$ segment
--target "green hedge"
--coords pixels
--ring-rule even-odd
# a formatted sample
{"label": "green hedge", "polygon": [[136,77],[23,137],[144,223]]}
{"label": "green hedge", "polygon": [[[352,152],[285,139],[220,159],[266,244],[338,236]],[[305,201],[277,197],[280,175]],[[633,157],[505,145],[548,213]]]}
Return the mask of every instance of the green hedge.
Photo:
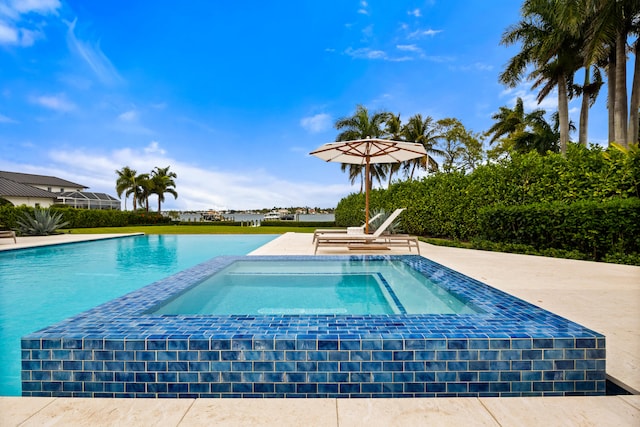
{"label": "green hedge", "polygon": [[260,223],[262,227],[308,227],[321,228],[334,227],[336,222],[332,221],[301,221],[271,220],[263,221]]}
{"label": "green hedge", "polygon": [[480,211],[479,216],[480,233],[478,237],[487,241],[515,244],[529,245],[539,250],[552,248],[568,251],[576,250],[587,255],[593,260],[601,260],[607,255],[618,253],[628,254],[640,251],[640,198],[616,199],[602,202],[584,201],[568,204],[557,202],[516,206],[487,208]]}
{"label": "green hedge", "polygon": [[[115,227],[123,226],[138,225],[171,224],[171,218],[165,217],[154,212],[134,211],[100,210],[52,207],[50,211],[62,213],[63,221],[69,222],[67,228]],[[14,229],[18,227],[16,219],[20,217],[26,212],[32,215],[34,208],[25,206],[0,206],[0,227]]]}
{"label": "green hedge", "polygon": [[[630,236],[638,236],[638,208],[635,204],[640,197],[640,150],[632,148],[625,152],[612,148],[604,150],[600,147],[587,148],[571,144],[565,157],[559,154],[540,155],[536,152],[512,155],[510,159],[481,166],[471,173],[438,173],[422,180],[398,182],[387,189],[371,191],[370,210],[383,209],[388,211],[402,207],[407,208],[400,217],[403,230],[415,235],[466,241],[480,241],[484,235],[495,233],[485,244],[493,246],[508,245],[521,251],[545,250],[549,253],[567,253],[573,257],[603,260],[636,259],[637,245]],[[364,195],[358,193],[343,198],[335,210],[337,226],[356,226],[364,222]],[[511,214],[531,216],[531,221],[517,223],[513,217],[501,221],[498,217]],[[564,245],[545,246],[545,242],[558,238]],[[556,230],[561,226],[567,230],[561,238]],[[495,217],[488,221],[489,211]]]}
{"label": "green hedge", "polygon": [[0,229],[12,229],[14,230],[19,228],[17,221],[17,219],[22,217],[26,213],[32,216],[35,209],[24,206],[19,206],[15,207],[12,205],[0,205]]}

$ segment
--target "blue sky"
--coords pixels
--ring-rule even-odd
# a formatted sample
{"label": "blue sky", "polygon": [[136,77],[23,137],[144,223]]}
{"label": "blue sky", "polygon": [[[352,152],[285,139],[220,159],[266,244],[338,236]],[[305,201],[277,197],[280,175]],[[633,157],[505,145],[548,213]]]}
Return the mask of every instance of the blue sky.
{"label": "blue sky", "polygon": [[[177,175],[178,200],[169,195],[163,209],[247,209],[297,206],[330,207],[355,190],[337,164],[323,162],[307,153],[322,144],[336,139],[335,119],[353,114],[357,105],[399,113],[405,120],[417,113],[437,119],[454,116],[475,133],[487,130],[492,124],[491,116],[502,106],[514,106],[516,96],[524,98],[526,109],[538,108],[527,84],[511,90],[497,83],[499,74],[516,49],[498,45],[504,29],[518,21],[521,2],[513,0],[459,0],[387,1],[383,0],[263,1],[226,2],[205,0],[169,1],[0,0],[0,170],[52,175],[89,186],[90,190],[115,194],[115,170],[127,165],[141,173],[169,165]],[[591,112],[590,141],[606,141],[604,95]],[[552,94],[540,107],[555,111],[555,98]],[[578,99],[570,104],[572,119],[578,123]]]}

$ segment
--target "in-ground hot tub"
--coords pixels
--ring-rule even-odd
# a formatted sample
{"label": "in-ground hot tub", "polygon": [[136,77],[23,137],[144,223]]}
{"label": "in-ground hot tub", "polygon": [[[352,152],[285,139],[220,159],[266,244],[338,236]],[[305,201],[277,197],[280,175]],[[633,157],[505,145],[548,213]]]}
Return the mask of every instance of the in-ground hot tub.
{"label": "in-ground hot tub", "polygon": [[[604,336],[419,256],[283,257],[219,257],[23,338],[22,386],[24,396],[149,397],[401,397],[600,395],[605,394],[605,341]],[[196,292],[192,300],[206,300],[207,293],[196,289],[204,283],[215,291],[211,299],[225,299],[227,291],[217,292],[216,273],[232,271],[240,263],[246,267],[255,264],[253,287],[277,277],[285,282],[288,274],[295,275],[302,289],[314,276],[367,275],[375,280],[363,286],[389,308],[385,314],[342,314],[310,306],[274,307],[274,301],[250,314],[195,314],[193,306],[181,311],[165,310],[187,295]],[[424,313],[414,308],[416,300],[433,298],[420,290],[415,293],[391,272],[402,268],[434,287],[430,292],[443,297],[444,306],[454,304],[458,309]],[[351,282],[347,279],[329,292],[351,294]],[[392,265],[386,271],[379,265]]]}

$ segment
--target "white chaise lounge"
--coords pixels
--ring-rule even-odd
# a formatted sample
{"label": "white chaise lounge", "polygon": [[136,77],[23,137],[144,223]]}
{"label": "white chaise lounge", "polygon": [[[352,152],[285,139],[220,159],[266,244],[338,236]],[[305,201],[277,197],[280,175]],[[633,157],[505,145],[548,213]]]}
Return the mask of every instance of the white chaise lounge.
{"label": "white chaise lounge", "polygon": [[[351,233],[356,232],[357,229],[361,229],[359,231],[360,234],[364,234],[365,225],[359,227],[340,228],[330,229],[315,229],[312,242],[316,243],[315,242],[319,235],[328,234],[336,234]],[[382,213],[378,213],[369,219],[368,223],[371,226],[373,222],[379,217],[380,217]]]}
{"label": "white chaise lounge", "polygon": [[12,238],[14,241],[14,243],[17,243],[16,235],[14,231],[8,230],[0,230],[0,238]]}
{"label": "white chaise lounge", "polygon": [[419,255],[420,253],[419,242],[417,237],[404,234],[383,234],[387,229],[404,209],[402,208],[394,211],[373,234],[326,233],[315,236],[314,254],[316,254],[319,247],[345,247],[351,249],[388,249],[392,246],[407,246],[411,252],[412,247],[416,248]]}

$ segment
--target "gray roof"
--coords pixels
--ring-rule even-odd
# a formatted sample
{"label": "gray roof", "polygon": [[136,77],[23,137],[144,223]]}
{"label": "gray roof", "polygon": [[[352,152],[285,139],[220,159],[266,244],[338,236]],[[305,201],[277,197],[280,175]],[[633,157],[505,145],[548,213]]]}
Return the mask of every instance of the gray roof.
{"label": "gray roof", "polygon": [[47,186],[56,187],[74,187],[87,188],[89,187],[59,178],[51,176],[39,175],[4,171],[0,171],[0,178],[8,179],[22,184]]}
{"label": "gray roof", "polygon": [[53,193],[28,185],[17,182],[0,176],[0,196],[26,197],[45,198],[54,199],[58,196]]}
{"label": "gray roof", "polygon": [[69,192],[58,193],[55,195],[59,198],[65,198],[88,199],[92,200],[113,201],[120,202],[120,200],[113,197],[105,193],[87,192],[71,191],[67,191]]}

